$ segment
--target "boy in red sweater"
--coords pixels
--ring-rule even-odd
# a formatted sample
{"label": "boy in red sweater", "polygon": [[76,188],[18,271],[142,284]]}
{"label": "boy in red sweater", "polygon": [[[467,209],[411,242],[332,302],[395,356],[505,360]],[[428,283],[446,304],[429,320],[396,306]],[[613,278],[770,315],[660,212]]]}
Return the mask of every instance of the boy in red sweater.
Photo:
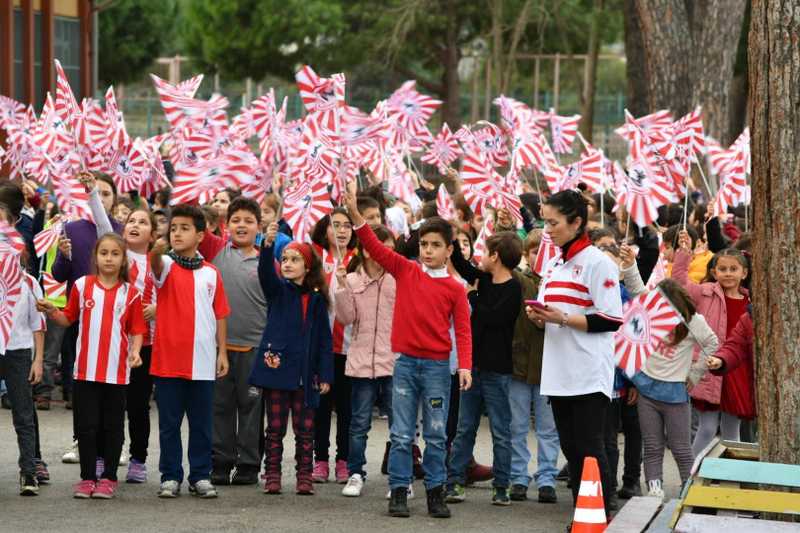
{"label": "boy in red sweater", "polygon": [[452,226],[438,216],[428,220],[419,229],[419,265],[383,246],[366,223],[358,209],[355,195],[351,192],[345,196],[358,238],[370,256],[395,278],[397,291],[391,340],[393,351],[400,354],[395,364],[393,376],[391,446],[388,469],[391,492],[389,507],[389,516],[408,517],[407,490],[412,481],[412,444],[419,404],[423,405],[423,436],[426,443],[423,463],[429,515],[438,518],[448,518],[451,514],[445,503],[446,458],[446,432],[450,387],[449,355],[451,350],[450,327],[454,323],[458,360],[459,385],[462,391],[471,387],[471,334],[468,302],[462,286],[447,273],[447,262],[452,252]]}

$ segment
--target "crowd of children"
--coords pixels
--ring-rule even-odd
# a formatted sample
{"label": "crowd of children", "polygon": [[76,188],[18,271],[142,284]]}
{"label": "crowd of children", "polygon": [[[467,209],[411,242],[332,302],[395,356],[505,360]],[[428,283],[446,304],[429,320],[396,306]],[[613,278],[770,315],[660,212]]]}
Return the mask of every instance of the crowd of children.
{"label": "crowd of children", "polygon": [[[580,190],[568,190],[544,197],[531,193],[521,195],[523,230],[507,210],[486,208],[480,216],[494,223],[495,234],[476,243],[482,224],[456,191],[454,220],[441,219],[427,189],[419,189],[422,206],[417,212],[378,189],[359,193],[350,186],[341,204],[316,224],[308,242],[298,242],[281,216],[281,196],[269,193],[260,203],[230,188],[219,191],[207,206],[169,205],[168,191],[160,191],[150,200],[119,195],[108,175],[83,173],[78,177],[88,192],[92,218],[66,223],[57,244],[37,262],[31,248],[33,234],[58,221],[54,202],[12,182],[0,183],[0,220],[18,228],[29,245],[20,258],[27,270],[8,343],[0,364],[19,444],[20,494],[33,494],[50,478],[39,448],[37,409],[49,409],[59,362],[63,395],[74,417],[73,444],[62,459],[80,463],[80,480],[74,487],[75,498],[113,498],[120,464],[128,463],[128,483],[146,483],[152,397],[158,409],[160,497],[176,498],[186,477],[190,494],[213,499],[219,485],[255,485],[262,476],[264,493],[281,494],[283,449],[290,411],[295,439],[296,493],[314,495],[314,484],[329,481],[331,462],[344,496],[359,497],[378,472],[365,460],[374,407],[387,413],[390,431],[382,472],[388,474],[390,516],[407,517],[414,478],[423,477],[430,516],[450,517],[450,504],[465,501],[469,482],[492,478],[491,504],[506,506],[524,499],[533,480],[541,503],[555,503],[559,448],[567,459],[565,473],[576,499],[586,456],[598,459],[608,514],[618,509],[617,499],[640,494],[641,464],[649,496],[664,497],[662,458],[668,444],[684,482],[694,460],[720,431],[724,439],[740,440],[741,422],[755,419],[747,237],[736,228],[737,217],[709,216],[701,201],[684,223],[683,205],[665,206],[655,227],[637,228],[608,197],[601,202]],[[614,333],[623,322],[623,303],[657,285],[683,320],[635,375],[627,376],[614,366]],[[491,471],[474,462],[475,439],[484,413],[492,435]],[[40,279],[44,274],[66,284],[67,298],[43,294]],[[623,487],[617,492],[618,432],[625,434]],[[535,272],[540,247],[555,246],[560,253]],[[188,418],[188,476],[183,471],[181,423]],[[537,444],[537,468],[532,476],[529,469],[531,417]],[[123,454],[126,414],[130,447]],[[335,410],[335,453],[329,449]]]}

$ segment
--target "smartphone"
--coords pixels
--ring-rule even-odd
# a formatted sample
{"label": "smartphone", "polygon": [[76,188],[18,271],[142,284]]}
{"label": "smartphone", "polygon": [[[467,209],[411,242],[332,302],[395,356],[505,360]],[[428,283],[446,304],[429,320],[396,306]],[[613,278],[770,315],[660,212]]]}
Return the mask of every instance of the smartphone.
{"label": "smartphone", "polygon": [[526,306],[529,306],[541,309],[546,309],[547,307],[546,305],[541,302],[537,300],[525,300],[524,302]]}

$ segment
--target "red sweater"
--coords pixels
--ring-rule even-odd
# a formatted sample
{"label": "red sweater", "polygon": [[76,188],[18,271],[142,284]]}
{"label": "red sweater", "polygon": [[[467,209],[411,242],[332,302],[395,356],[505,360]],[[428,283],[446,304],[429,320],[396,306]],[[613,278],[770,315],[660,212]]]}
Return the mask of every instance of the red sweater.
{"label": "red sweater", "polygon": [[459,369],[472,369],[472,345],[469,308],[464,288],[452,277],[434,278],[423,272],[420,265],[407,259],[384,246],[366,223],[355,229],[364,248],[376,262],[396,279],[396,297],[391,337],[392,351],[410,356],[438,360],[448,360],[451,350],[450,324],[454,323]]}

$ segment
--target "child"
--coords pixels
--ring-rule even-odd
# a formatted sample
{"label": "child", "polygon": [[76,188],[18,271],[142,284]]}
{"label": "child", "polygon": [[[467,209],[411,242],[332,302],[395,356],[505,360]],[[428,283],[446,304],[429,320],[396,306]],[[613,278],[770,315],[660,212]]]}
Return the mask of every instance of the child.
{"label": "child", "polygon": [[[143,362],[140,366],[131,370],[126,400],[126,409],[128,416],[130,443],[130,458],[126,479],[127,483],[145,483],[147,479],[146,461],[150,432],[150,401],[153,389],[153,382],[150,373],[152,343],[155,327],[156,297],[156,289],[147,254],[156,237],[156,223],[154,217],[146,207],[133,207],[124,221],[123,235],[127,248],[127,262],[130,281],[142,297],[143,318],[147,323],[147,330],[144,336],[140,356]],[[99,233],[103,234],[113,230],[107,214],[93,192],[96,188],[96,182],[92,174],[82,174],[80,178],[90,196],[89,204]]]}
{"label": "child", "polygon": [[[531,411],[533,407],[537,444],[537,470],[534,476],[538,490],[538,503],[556,503],[555,478],[558,473],[557,463],[559,451],[559,442],[552,411],[548,399],[540,394],[540,387],[544,332],[538,328],[523,313],[518,316],[515,326],[512,349],[512,378],[509,384],[509,400],[511,411],[511,501],[526,501],[528,487],[532,479],[528,471],[531,454],[527,441],[531,420]],[[542,234],[542,230],[532,230],[523,245],[529,267],[524,272],[514,271],[514,275],[522,287],[522,297],[526,300],[533,300],[537,296],[541,278],[530,269],[535,263]],[[524,310],[524,300],[520,306]]]}
{"label": "child", "polygon": [[[35,410],[32,393],[32,385],[39,383],[42,377],[45,327],[44,318],[37,310],[37,300],[42,298],[41,289],[35,279],[24,271],[20,283],[20,294],[11,317],[11,328],[4,353],[0,354],[0,376],[5,382],[11,404],[12,418],[19,448],[20,488],[20,496],[38,495],[39,487],[37,476],[36,451],[37,429],[35,419]],[[9,224],[11,216],[10,211],[0,204],[0,220]]]}
{"label": "child", "polygon": [[469,325],[469,308],[463,287],[447,273],[447,259],[452,253],[452,226],[439,217],[426,221],[419,229],[419,255],[422,266],[382,246],[359,212],[354,194],[350,191],[346,196],[348,209],[354,221],[357,235],[372,258],[396,279],[397,289],[392,335],[392,350],[401,354],[396,362],[393,376],[391,444],[389,463],[390,489],[389,515],[408,518],[408,487],[412,481],[412,459],[411,448],[419,406],[423,404],[423,434],[426,442],[424,464],[429,515],[438,518],[448,518],[451,514],[445,502],[446,458],[446,427],[450,388],[450,324],[454,323],[458,350],[458,371],[461,390],[467,390],[471,385],[471,337]]}
{"label": "child", "polygon": [[281,260],[282,280],[274,269],[273,246],[279,226],[274,222],[269,228],[259,257],[258,274],[263,292],[269,302],[267,321],[250,377],[250,383],[262,389],[267,413],[267,426],[265,442],[266,466],[264,492],[270,494],[281,494],[281,463],[289,413],[291,409],[296,448],[297,495],[314,495],[312,479],[314,409],[319,405],[321,395],[328,394],[333,377],[333,361],[330,326],[328,319],[327,289],[319,260],[309,244],[292,242],[284,250]]}
{"label": "child", "polygon": [[[682,316],[683,322],[676,327],[665,342],[648,359],[643,369],[631,378],[638,391],[637,409],[644,447],[644,470],[649,496],[663,498],[663,461],[665,444],[667,444],[677,464],[682,483],[688,479],[693,461],[691,442],[691,411],[686,384],[693,386],[700,381],[706,369],[704,356],[697,358],[692,362],[698,343],[702,352],[712,355],[718,346],[717,338],[703,316],[697,312],[694,304],[687,291],[672,279],[664,279],[658,287]],[[625,283],[633,297],[647,291],[630,253],[622,264]]]}
{"label": "child", "polygon": [[347,267],[354,254],[356,243],[351,217],[343,207],[336,207],[330,215],[321,219],[316,225],[311,236],[314,249],[321,260],[326,284],[332,304],[328,310],[331,330],[333,335],[334,371],[331,394],[322,397],[315,415],[315,434],[314,443],[315,449],[314,482],[327,482],[329,475],[329,453],[332,410],[336,409],[336,447],[335,478],[338,483],[346,483],[349,477],[347,466],[349,442],[349,430],[351,410],[351,398],[350,379],[345,375],[346,355],[349,345],[352,326],[346,326],[336,319],[335,298],[337,281],[334,275],[340,266]]}
{"label": "child", "polygon": [[198,255],[197,250],[206,229],[203,211],[195,206],[180,204],[172,209],[168,241],[172,249],[165,255],[167,243],[158,240],[151,252],[150,259],[157,290],[158,315],[150,369],[154,379],[159,418],[161,484],[158,497],[173,498],[178,496],[183,478],[181,432],[182,419],[186,416],[189,424],[188,456],[190,467],[188,479],[190,493],[202,498],[216,498],[218,492],[209,479],[212,459],[212,409],[214,380],[228,374],[228,361],[226,345],[226,318],[230,312],[221,277],[217,269]]}
{"label": "child", "polygon": [[[74,373],[75,400],[73,407],[76,422],[82,481],[74,486],[74,498],[113,498],[117,485],[117,473],[124,437],[125,397],[131,369],[141,365],[140,351],[145,328],[140,293],[129,283],[125,243],[116,233],[108,233],[97,239],[93,252],[96,274],[82,277],[73,284],[66,308],[60,312],[51,302],[41,299],[38,307],[56,322],[65,327],[80,320],[76,351],[78,351]],[[103,432],[103,471],[99,478],[96,472],[96,458],[98,454],[98,430]]]}
{"label": "child", "polygon": [[[672,277],[686,289],[695,303],[698,312],[704,316],[719,340],[723,344],[750,302],[745,283],[749,275],[749,261],[740,251],[730,248],[718,252],[709,263],[706,280],[701,284],[694,283],[688,277],[688,268],[691,258],[691,240],[687,231],[681,231],[679,238],[679,249],[675,255]],[[726,440],[740,440],[740,422],[742,418],[751,419],[755,413],[747,407],[752,405],[752,378],[748,375],[746,366],[724,376],[706,375],[691,392],[693,406],[699,413],[699,424],[692,448],[695,457],[699,455],[711,441],[720,429],[722,438]]]}
{"label": "child", "polygon": [[[387,413],[390,427],[392,422],[391,401],[392,375],[397,354],[391,350],[391,336],[396,290],[395,280],[359,244],[357,259],[351,261],[348,275],[342,266],[337,272],[338,286],[336,293],[336,315],[343,324],[356,324],[348,351],[345,373],[351,379],[352,393],[352,409],[348,463],[349,479],[342,491],[343,496],[359,497],[367,477],[365,472],[367,435],[370,429],[373,408],[380,400]],[[388,228],[379,225],[372,228],[376,235],[387,248],[394,249],[395,240]]]}
{"label": "child", "polygon": [[493,483],[492,504],[505,506],[510,505],[510,489],[511,451],[509,385],[513,368],[512,357],[512,343],[515,324],[521,308],[522,292],[520,282],[511,274],[521,260],[522,243],[515,233],[505,230],[486,239],[487,252],[481,259],[480,270],[463,258],[459,244],[455,242],[451,259],[454,267],[469,285],[477,283],[477,291],[470,292],[469,297],[472,308],[471,320],[473,349],[473,388],[461,393],[457,434],[453,442],[448,467],[447,503],[457,503],[465,500],[466,470],[473,452],[477,432],[484,407],[487,411],[491,428],[493,447]]}
{"label": "child", "polygon": [[[254,246],[260,227],[261,208],[254,200],[240,196],[230,202],[226,216],[227,228],[232,240],[226,241],[207,231],[199,248],[201,255],[219,270],[232,311],[228,324],[227,341],[230,368],[227,375],[218,379],[215,384],[212,453],[213,463],[211,480],[214,485],[251,485],[257,483],[261,459],[260,445],[263,416],[261,394],[258,389],[249,385],[248,379],[256,358],[256,350],[265,326],[267,314],[267,302],[258,280],[259,250]],[[231,477],[231,471],[235,466],[235,473]]]}

